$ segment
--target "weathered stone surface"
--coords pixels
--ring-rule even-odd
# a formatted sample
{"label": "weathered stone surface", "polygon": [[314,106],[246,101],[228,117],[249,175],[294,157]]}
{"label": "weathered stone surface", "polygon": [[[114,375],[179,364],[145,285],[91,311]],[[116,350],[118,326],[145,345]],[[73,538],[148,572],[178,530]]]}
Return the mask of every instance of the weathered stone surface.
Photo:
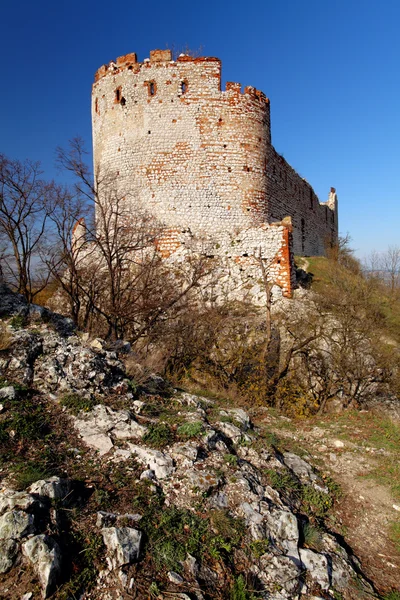
{"label": "weathered stone surface", "polygon": [[[255,566],[253,570],[270,591],[275,591],[278,586],[290,594],[297,594],[300,590],[300,579],[301,569],[297,566],[293,560],[285,556],[274,556],[267,554],[260,557],[260,566]],[[285,596],[288,598],[292,598],[292,596]]]}
{"label": "weathered stone surface", "polygon": [[111,569],[114,569],[138,560],[140,551],[141,543],[142,533],[136,529],[125,527],[118,528],[114,527],[109,527],[101,530],[104,542],[107,548],[109,565]]}
{"label": "weathered stone surface", "polygon": [[0,540],[11,540],[9,539],[19,540],[28,535],[34,532],[34,516],[19,510],[15,510],[4,513],[0,518]]}
{"label": "weathered stone surface", "polygon": [[330,586],[328,567],[328,562],[326,556],[312,551],[308,549],[300,549],[299,552],[301,562],[307,570],[312,580],[317,582],[323,590],[327,590]]}
{"label": "weathered stone surface", "polygon": [[62,479],[58,477],[54,476],[44,480],[40,480],[31,485],[28,491],[31,494],[35,494],[52,499],[63,500],[67,498],[70,493],[72,489],[72,481],[67,479]]}
{"label": "weathered stone surface", "polygon": [[297,520],[294,514],[288,511],[273,509],[270,513],[266,513],[265,518],[268,533],[274,541],[284,552],[286,554],[294,559],[299,559],[298,548],[299,532]]}
{"label": "weathered stone surface", "polygon": [[0,540],[0,574],[6,573],[12,566],[15,560],[18,550],[18,545],[16,541],[12,539],[7,539],[3,540]]}
{"label": "weathered stone surface", "polygon": [[136,457],[139,461],[149,469],[154,471],[157,479],[163,479],[172,474],[174,470],[173,461],[169,454],[156,450],[141,446],[135,445],[128,443],[128,446],[130,450]]}
{"label": "weathered stone surface", "polygon": [[54,592],[60,576],[61,570],[61,553],[58,544],[50,537],[46,535],[38,535],[31,538],[23,544],[22,548],[24,555],[28,558],[39,577],[42,588],[42,595],[45,599]]}
{"label": "weathered stone surface", "polygon": [[16,397],[16,391],[14,387],[12,386],[5,386],[7,387],[0,388],[0,399],[3,400],[14,400]]}
{"label": "weathered stone surface", "polygon": [[18,492],[14,490],[9,489],[5,489],[0,492],[0,515],[15,508],[21,510],[27,510],[31,507],[35,505],[40,505],[39,499],[35,498],[26,492]]}
{"label": "weathered stone surface", "polygon": [[131,439],[143,437],[147,429],[132,419],[129,411],[115,411],[110,408],[103,405],[97,405],[88,413],[80,413],[79,417],[74,419],[74,424],[85,443],[99,451],[100,455],[104,455],[113,447],[112,436],[118,439]]}

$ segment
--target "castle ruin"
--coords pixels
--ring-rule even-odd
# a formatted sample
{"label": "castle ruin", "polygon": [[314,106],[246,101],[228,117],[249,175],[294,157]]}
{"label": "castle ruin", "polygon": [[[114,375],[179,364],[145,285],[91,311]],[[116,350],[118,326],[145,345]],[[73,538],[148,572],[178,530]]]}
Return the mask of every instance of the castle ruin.
{"label": "castle ruin", "polygon": [[211,239],[215,255],[228,256],[242,262],[258,253],[270,263],[270,275],[286,296],[290,296],[293,285],[293,255],[323,255],[327,245],[336,243],[338,232],[337,199],[335,189],[331,188],[328,201],[321,203],[310,185],[275,150],[271,143],[270,102],[264,94],[252,87],[241,88],[241,84],[229,82],[221,91],[221,61],[216,58],[181,55],[174,61],[170,50],[155,50],[150,52],[150,58],[140,64],[135,53],[125,55],[96,71],[92,97],[93,142],[95,173],[111,172],[120,189],[130,189],[132,211],[147,210],[162,224],[165,232],[158,245],[166,257],[178,249],[188,234]]}

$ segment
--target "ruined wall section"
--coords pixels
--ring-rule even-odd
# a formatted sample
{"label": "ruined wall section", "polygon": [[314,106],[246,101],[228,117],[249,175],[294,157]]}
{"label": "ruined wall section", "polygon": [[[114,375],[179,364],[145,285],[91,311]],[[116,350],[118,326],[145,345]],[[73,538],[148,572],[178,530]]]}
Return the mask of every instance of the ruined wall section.
{"label": "ruined wall section", "polygon": [[310,184],[298,174],[271,145],[268,151],[268,179],[267,190],[268,218],[270,222],[281,221],[285,216],[290,215],[292,219],[293,229],[293,243],[294,253],[298,255],[324,255],[328,245],[336,243],[338,234],[338,222],[337,199],[334,188],[331,188],[331,192],[327,202],[321,203]]}
{"label": "ruined wall section", "polygon": [[98,71],[93,89],[93,136],[95,168],[114,173],[120,190],[126,190],[134,211],[141,207],[149,211],[167,227],[187,229],[200,236],[216,236],[223,231],[234,232],[258,222],[265,222],[267,217],[266,192],[266,159],[270,138],[269,102],[263,94],[250,87],[241,92],[240,84],[228,83],[225,90],[221,92],[221,61],[215,58],[194,58],[183,56],[172,62],[170,51],[154,51],[145,63],[137,63],[135,54],[125,56]]}

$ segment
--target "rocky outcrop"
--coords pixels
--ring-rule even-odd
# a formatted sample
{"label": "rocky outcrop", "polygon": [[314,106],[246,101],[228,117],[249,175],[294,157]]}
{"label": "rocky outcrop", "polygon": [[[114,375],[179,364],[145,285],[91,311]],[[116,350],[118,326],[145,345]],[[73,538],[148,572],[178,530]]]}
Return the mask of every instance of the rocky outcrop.
{"label": "rocky outcrop", "polygon": [[[46,415],[55,407],[68,422],[62,459],[67,471],[78,471],[83,493],[76,494],[77,483],[67,477],[43,477],[23,492],[12,488],[12,473],[7,473],[0,494],[0,575],[11,578],[20,568],[30,571],[39,583],[43,598],[49,597],[57,587],[67,585],[75,571],[85,574],[72,590],[76,597],[106,600],[117,600],[135,588],[136,597],[160,597],[156,582],[150,582],[146,569],[153,568],[149,576],[162,579],[168,597],[196,599],[226,596],[241,573],[260,598],[271,600],[296,600],[317,597],[334,599],[346,593],[354,577],[371,593],[371,589],[361,576],[357,561],[339,539],[325,530],[321,515],[312,513],[303,498],[311,498],[323,507],[331,501],[329,489],[309,461],[292,452],[281,452],[269,445],[243,408],[222,407],[208,398],[174,390],[158,376],[151,376],[139,400],[133,396],[121,357],[100,340],[91,346],[75,334],[56,331],[52,321],[41,321],[32,329],[16,329],[9,325],[13,340],[11,350],[0,355],[0,374],[13,381],[28,382],[45,401]],[[4,409],[0,416],[0,423],[6,422],[19,400],[20,388],[7,382],[0,388]],[[59,402],[67,391],[91,401],[71,412],[67,402],[62,413]],[[8,298],[0,300],[0,310],[9,314],[32,314],[23,302],[11,306]],[[307,542],[305,526],[318,527],[318,545]],[[176,546],[175,537],[190,537],[190,544]],[[32,593],[28,585],[18,597]],[[15,450],[22,453],[25,439]],[[130,352],[124,344],[117,352]],[[72,537],[71,531],[78,521],[79,527]],[[141,564],[145,564],[145,574],[141,580]],[[164,530],[166,518],[170,530]]]}

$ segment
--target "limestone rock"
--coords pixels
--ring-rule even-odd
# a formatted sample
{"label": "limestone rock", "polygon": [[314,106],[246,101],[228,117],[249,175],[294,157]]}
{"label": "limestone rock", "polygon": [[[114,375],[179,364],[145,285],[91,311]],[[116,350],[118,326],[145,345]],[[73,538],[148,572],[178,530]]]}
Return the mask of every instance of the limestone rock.
{"label": "limestone rock", "polygon": [[41,582],[43,598],[46,598],[54,592],[61,572],[61,553],[58,544],[50,537],[46,535],[38,535],[31,538],[23,544],[22,550],[24,554],[30,561]]}
{"label": "limestone rock", "polygon": [[141,543],[142,533],[136,529],[125,527],[118,528],[114,527],[109,527],[101,530],[104,542],[107,548],[109,565],[112,570],[138,560],[140,551]]}
{"label": "limestone rock", "polygon": [[328,562],[326,556],[320,554],[308,549],[300,549],[299,552],[301,562],[307,570],[311,579],[319,584],[323,590],[327,590],[330,585],[328,569]]}
{"label": "limestone rock", "polygon": [[72,489],[72,481],[54,476],[44,480],[39,480],[30,486],[29,491],[30,494],[36,494],[39,496],[46,497],[52,499],[63,500],[67,498],[70,493]]}
{"label": "limestone rock", "polygon": [[5,386],[7,387],[0,388],[0,399],[3,400],[14,400],[16,397],[16,391],[14,387],[12,386]]}
{"label": "limestone rock", "polygon": [[128,443],[128,446],[130,450],[136,457],[139,461],[149,469],[154,471],[157,479],[163,479],[172,474],[174,470],[173,461],[169,454],[156,450],[141,446],[135,445]]}
{"label": "limestone rock", "polygon": [[36,506],[38,507],[41,506],[41,502],[30,494],[26,492],[20,492],[10,489],[5,489],[0,492],[0,515],[8,511],[15,509],[25,511]]}
{"label": "limestone rock", "polygon": [[15,560],[18,550],[18,545],[15,540],[11,539],[7,539],[3,540],[0,540],[0,574],[6,573],[12,566]]}
{"label": "limestone rock", "polygon": [[7,512],[0,517],[0,540],[12,540],[10,539],[18,540],[34,532],[35,527],[34,522],[35,520],[33,515],[19,510],[15,510],[13,511]]}
{"label": "limestone rock", "polygon": [[300,591],[300,579],[301,571],[294,561],[285,556],[272,556],[267,554],[260,557],[260,566],[253,567],[253,570],[270,591],[275,591],[278,585],[291,596],[282,596],[282,598],[291,598]]}
{"label": "limestone rock", "polygon": [[129,411],[124,410],[120,411],[115,411],[110,408],[103,405],[97,405],[88,413],[80,413],[79,417],[75,418],[74,423],[80,435],[85,443],[99,451],[101,456],[107,453],[113,446],[111,435],[119,439],[130,439],[143,437],[147,429],[133,420],[130,415]]}

